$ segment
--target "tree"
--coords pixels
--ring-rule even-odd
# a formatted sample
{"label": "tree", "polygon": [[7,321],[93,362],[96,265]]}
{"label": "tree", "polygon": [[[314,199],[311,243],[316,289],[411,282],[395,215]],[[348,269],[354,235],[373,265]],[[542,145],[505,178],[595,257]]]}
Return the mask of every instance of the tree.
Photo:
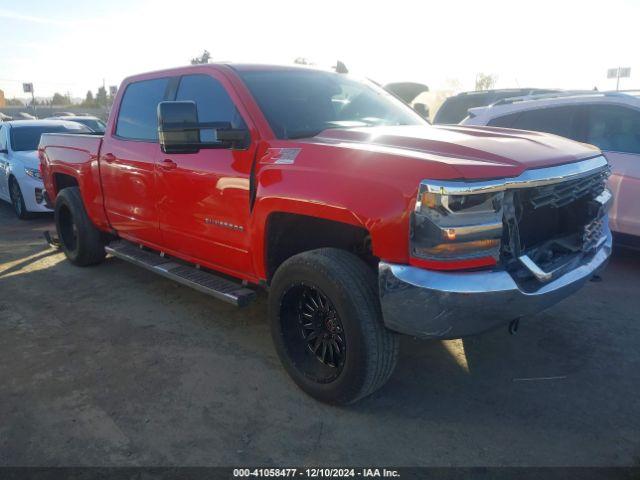
{"label": "tree", "polygon": [[91,90],[89,90],[86,95],[85,99],[82,103],[81,105],[85,107],[95,107],[96,103],[93,94]]}
{"label": "tree", "polygon": [[102,107],[107,106],[108,102],[108,99],[106,89],[104,86],[100,86],[102,87],[99,87],[96,95],[95,102],[98,106]]}
{"label": "tree", "polygon": [[494,87],[497,79],[496,75],[480,73],[476,75],[475,90],[478,91],[488,90]]}
{"label": "tree", "polygon": [[11,98],[13,99],[6,99],[6,105],[9,106],[24,106],[24,102],[16,98]]}
{"label": "tree", "polygon": [[210,52],[206,50],[204,50],[202,54],[198,57],[192,58],[190,62],[193,65],[202,64],[206,64],[210,62],[211,56]]}
{"label": "tree", "polygon": [[51,102],[52,105],[57,105],[61,106],[66,105],[70,105],[71,101],[69,97],[56,92],[53,96]]}

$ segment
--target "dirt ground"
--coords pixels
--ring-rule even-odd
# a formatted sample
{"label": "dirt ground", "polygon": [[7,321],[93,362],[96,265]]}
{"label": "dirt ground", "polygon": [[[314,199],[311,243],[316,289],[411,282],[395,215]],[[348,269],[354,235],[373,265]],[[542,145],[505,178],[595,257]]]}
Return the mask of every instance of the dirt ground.
{"label": "dirt ground", "polygon": [[312,400],[295,387],[279,364],[267,329],[265,293],[250,308],[239,310],[111,257],[97,267],[78,268],[65,261],[63,255],[44,246],[42,231],[51,227],[51,217],[18,222],[7,204],[0,204],[0,465],[366,465],[433,465],[444,466],[515,465],[639,465],[640,456],[640,253],[618,251],[599,283],[589,283],[582,291],[546,312],[522,323],[517,336],[510,336],[506,328],[464,341],[422,341],[403,337],[399,366],[389,383],[376,394],[349,408],[329,407]]}

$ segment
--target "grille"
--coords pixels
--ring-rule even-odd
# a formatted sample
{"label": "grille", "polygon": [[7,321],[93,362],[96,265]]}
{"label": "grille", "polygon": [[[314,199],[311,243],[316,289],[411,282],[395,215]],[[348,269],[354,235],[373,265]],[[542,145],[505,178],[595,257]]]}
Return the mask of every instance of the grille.
{"label": "grille", "polygon": [[524,253],[534,258],[550,260],[559,256],[591,252],[600,247],[605,238],[606,211],[596,199],[604,190],[609,170],[600,170],[585,177],[545,186],[528,188],[513,191],[512,196],[505,196],[505,224],[509,226],[505,231],[502,254],[507,262],[514,260]]}
{"label": "grille", "polygon": [[597,249],[600,244],[604,239],[603,233],[604,225],[604,216],[600,216],[595,219],[584,227],[582,238],[582,250],[585,252],[589,252]]}
{"label": "grille", "polygon": [[529,199],[530,203],[534,209],[545,207],[549,207],[560,208],[586,196],[594,198],[604,190],[605,186],[605,182],[609,174],[608,169],[586,177],[578,179],[532,189]]}

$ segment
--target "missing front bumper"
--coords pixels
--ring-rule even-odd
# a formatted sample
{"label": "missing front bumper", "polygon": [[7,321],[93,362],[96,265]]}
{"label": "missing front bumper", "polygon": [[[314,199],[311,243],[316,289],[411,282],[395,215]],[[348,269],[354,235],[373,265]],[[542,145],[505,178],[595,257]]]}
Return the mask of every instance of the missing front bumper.
{"label": "missing front bumper", "polygon": [[611,235],[607,228],[605,241],[598,250],[577,267],[532,291],[523,291],[508,272],[500,270],[456,273],[432,271],[409,266],[381,262],[379,268],[380,297],[384,322],[389,329],[416,337],[447,339],[474,335],[497,327],[517,318],[537,313],[555,304],[576,291],[605,267],[610,255],[612,242]]}

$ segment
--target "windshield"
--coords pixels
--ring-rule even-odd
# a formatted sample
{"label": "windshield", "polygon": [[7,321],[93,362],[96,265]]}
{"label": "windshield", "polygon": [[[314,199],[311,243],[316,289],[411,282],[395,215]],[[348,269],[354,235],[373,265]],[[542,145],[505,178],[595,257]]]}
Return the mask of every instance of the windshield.
{"label": "windshield", "polygon": [[41,135],[44,133],[88,133],[91,131],[84,126],[79,124],[77,125],[72,124],[68,125],[57,125],[35,126],[15,126],[11,128],[11,146],[13,151],[28,151],[37,150]]}
{"label": "windshield", "polygon": [[314,136],[328,128],[342,128],[387,125],[429,125],[424,119],[390,94],[370,83],[357,81],[345,75],[319,71],[293,70],[283,71],[240,71],[239,74],[256,100],[277,137],[283,139],[301,138]]}

